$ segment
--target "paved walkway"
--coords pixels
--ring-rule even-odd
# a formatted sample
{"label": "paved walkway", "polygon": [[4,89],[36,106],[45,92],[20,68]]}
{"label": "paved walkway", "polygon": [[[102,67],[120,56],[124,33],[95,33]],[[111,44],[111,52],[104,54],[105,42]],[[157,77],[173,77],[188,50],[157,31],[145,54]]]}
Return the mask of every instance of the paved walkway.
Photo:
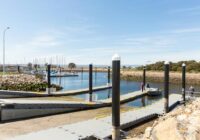
{"label": "paved walkway", "polygon": [[[54,139],[65,140],[67,139],[72,140],[76,140],[86,138],[93,136],[94,136],[101,139],[105,139],[111,136],[112,125],[111,124],[111,116],[108,116],[108,117],[96,119],[92,119],[87,121],[79,122],[74,124],[66,125],[54,128],[28,134],[19,136],[12,138],[12,140],[39,140],[37,139],[46,140],[56,140]],[[163,114],[164,104],[164,99],[161,99],[161,100],[154,103],[153,104],[137,110],[131,111],[126,112],[121,114],[121,126],[123,129],[130,126],[131,125],[136,124],[146,119],[156,115],[161,115]],[[169,98],[169,106],[172,106],[180,101],[182,96],[177,94],[171,94]]]}

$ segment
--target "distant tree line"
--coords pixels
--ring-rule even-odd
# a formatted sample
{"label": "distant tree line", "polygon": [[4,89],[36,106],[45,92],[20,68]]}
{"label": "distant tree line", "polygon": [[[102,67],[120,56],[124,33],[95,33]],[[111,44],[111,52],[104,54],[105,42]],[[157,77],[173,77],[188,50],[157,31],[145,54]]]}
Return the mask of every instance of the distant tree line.
{"label": "distant tree line", "polygon": [[[42,67],[38,64],[32,64],[30,61],[27,65],[28,69],[31,70],[34,68],[34,70],[38,71],[38,68]],[[72,71],[76,68],[76,64],[72,62],[68,64],[68,68]],[[53,65],[52,63],[51,68],[56,68],[57,66],[58,65]],[[44,66],[47,67],[48,63],[45,63]]]}
{"label": "distant tree line", "polygon": [[[191,60],[187,61],[180,61],[175,63],[171,62],[170,63],[170,69],[171,71],[180,72],[182,69],[182,64],[184,63],[186,64],[186,68],[187,72],[200,72],[200,62],[198,62],[194,60]],[[146,69],[148,70],[157,71],[163,71],[164,65],[164,61],[160,61],[153,64],[150,64],[146,65]],[[139,66],[139,67],[134,68],[137,70],[142,70],[143,68],[143,66]]]}

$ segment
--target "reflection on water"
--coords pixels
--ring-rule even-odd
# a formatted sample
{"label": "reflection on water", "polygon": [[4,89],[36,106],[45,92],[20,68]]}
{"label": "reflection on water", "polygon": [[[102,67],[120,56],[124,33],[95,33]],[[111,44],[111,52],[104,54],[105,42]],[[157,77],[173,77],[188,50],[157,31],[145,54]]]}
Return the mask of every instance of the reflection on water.
{"label": "reflection on water", "polygon": [[[79,89],[88,88],[89,82],[88,76],[89,78],[89,76],[87,72],[83,72],[85,73],[79,73],[79,76],[73,77],[52,77],[51,79],[52,83],[60,85],[63,87],[63,90],[72,90]],[[107,84],[107,73],[93,73],[93,86],[99,86]]]}
{"label": "reflection on water", "polygon": [[[77,77],[67,77],[57,78],[53,77],[51,78],[52,82],[53,83],[61,85],[63,88],[63,90],[72,90],[79,89],[88,88],[89,82],[88,78],[89,76],[87,72],[82,72],[84,73],[79,73],[79,76]],[[121,95],[131,92],[135,91],[140,90],[140,88],[141,82],[129,81],[121,80],[120,85],[120,91]],[[128,103],[125,105],[132,106],[137,106],[139,107],[147,105],[158,100],[162,98],[162,96],[158,97],[150,97],[146,96],[148,97],[141,98]],[[93,87],[98,86],[106,85],[107,83],[107,73],[98,72],[94,72],[93,75]],[[103,99],[110,98],[112,95],[112,89],[106,89],[108,90],[104,90],[95,92],[92,93],[95,94],[97,96],[98,100]],[[181,93],[181,84],[170,84],[170,87],[169,92],[172,93]],[[149,83],[151,87],[160,88],[162,91],[163,89],[163,83]],[[76,97],[86,99],[86,94],[82,94],[84,95],[76,95]],[[194,86],[194,87],[196,91],[200,91],[200,89],[198,86]],[[190,85],[187,85],[187,88],[188,90]]]}

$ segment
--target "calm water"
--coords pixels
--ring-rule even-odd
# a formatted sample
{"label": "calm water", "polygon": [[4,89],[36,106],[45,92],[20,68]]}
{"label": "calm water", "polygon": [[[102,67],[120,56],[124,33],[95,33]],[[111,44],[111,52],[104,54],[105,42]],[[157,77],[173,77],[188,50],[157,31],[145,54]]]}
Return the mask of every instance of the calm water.
{"label": "calm water", "polygon": [[[83,72],[85,73],[79,73],[79,76],[77,77],[73,77],[51,78],[53,84],[54,83],[60,85],[63,87],[63,90],[72,90],[79,89],[88,88],[89,81],[88,78],[89,77],[87,72]],[[138,82],[121,80],[120,85],[121,91],[121,95],[131,92],[135,91],[140,90],[140,86],[141,82]],[[158,97],[149,97],[147,96],[142,99],[138,99],[128,103],[125,104],[129,106],[139,107],[150,104],[162,98],[162,96]],[[106,85],[107,83],[107,73],[93,73],[93,87],[98,86]],[[108,89],[106,90],[98,91],[96,92],[92,92],[94,93],[98,100],[103,99],[105,99],[112,96],[112,89]],[[171,84],[170,87],[170,93],[180,93],[181,89],[181,85]],[[151,87],[153,87],[163,89],[163,83],[149,83]],[[82,94],[84,95],[78,95],[75,97],[86,99],[87,94]],[[197,91],[198,89],[198,92],[200,88],[194,86]]]}

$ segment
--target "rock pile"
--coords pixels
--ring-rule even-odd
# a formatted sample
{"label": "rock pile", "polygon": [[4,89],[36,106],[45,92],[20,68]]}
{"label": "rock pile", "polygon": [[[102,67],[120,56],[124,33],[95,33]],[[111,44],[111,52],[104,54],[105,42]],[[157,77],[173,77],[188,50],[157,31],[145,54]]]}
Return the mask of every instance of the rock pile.
{"label": "rock pile", "polygon": [[158,120],[159,121],[154,122],[153,126],[151,127],[146,128],[145,133],[142,137],[132,138],[132,140],[200,140],[200,98],[196,98],[196,99],[190,101],[185,105],[187,106],[181,106],[176,109],[170,113],[165,116],[160,117]]}
{"label": "rock pile", "polygon": [[[15,74],[11,75],[5,75],[3,78],[1,75],[0,80],[0,90],[9,90],[26,91],[37,91],[37,92],[41,91],[45,91],[47,86],[47,82],[39,78],[37,78],[33,75],[21,74]],[[63,88],[57,85],[52,84],[51,86],[56,89],[59,90]]]}

